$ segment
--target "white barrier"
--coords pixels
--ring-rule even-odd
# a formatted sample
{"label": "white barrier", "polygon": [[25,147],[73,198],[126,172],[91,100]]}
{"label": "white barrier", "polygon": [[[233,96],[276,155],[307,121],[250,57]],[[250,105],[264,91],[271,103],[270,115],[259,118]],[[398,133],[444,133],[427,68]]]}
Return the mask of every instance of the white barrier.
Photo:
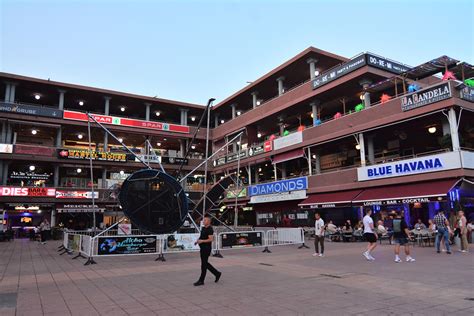
{"label": "white barrier", "polygon": [[245,248],[266,247],[265,236],[265,231],[250,231],[228,232],[218,233],[217,251],[224,250],[234,249]]}
{"label": "white barrier", "polygon": [[266,232],[266,236],[267,246],[287,245],[292,244],[304,244],[304,230],[301,228],[278,228],[280,229],[269,230]]}
{"label": "white barrier", "polygon": [[89,256],[91,253],[92,241],[92,237],[90,236],[84,235],[86,236],[82,236],[80,248],[80,253],[86,256]]}

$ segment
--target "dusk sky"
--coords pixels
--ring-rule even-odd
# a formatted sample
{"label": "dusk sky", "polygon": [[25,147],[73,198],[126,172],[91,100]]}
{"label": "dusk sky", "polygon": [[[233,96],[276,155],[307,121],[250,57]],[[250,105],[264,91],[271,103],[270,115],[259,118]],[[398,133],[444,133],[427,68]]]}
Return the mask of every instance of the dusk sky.
{"label": "dusk sky", "polygon": [[308,47],[312,46],[344,56],[351,57],[366,50],[413,66],[443,55],[474,63],[474,2],[468,0],[434,1],[276,1],[130,1],[80,1],[0,0],[0,71],[139,94],[203,104],[212,96],[220,101]]}

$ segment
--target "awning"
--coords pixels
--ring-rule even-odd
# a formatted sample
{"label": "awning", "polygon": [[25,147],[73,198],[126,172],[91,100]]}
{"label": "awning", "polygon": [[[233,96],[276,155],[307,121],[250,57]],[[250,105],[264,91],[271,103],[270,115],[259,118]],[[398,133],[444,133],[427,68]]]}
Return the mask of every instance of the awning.
{"label": "awning", "polygon": [[287,152],[280,154],[274,156],[272,163],[274,164],[283,162],[298,158],[303,157],[304,155],[304,149],[299,149],[295,150]]}
{"label": "awning", "polygon": [[366,189],[351,202],[357,205],[394,205],[398,204],[411,203],[435,201],[441,200],[446,198],[448,192],[457,185],[460,179],[452,179],[448,180],[428,181],[415,183],[384,186]]}
{"label": "awning", "polygon": [[336,192],[320,193],[310,194],[307,199],[298,204],[299,207],[304,208],[325,208],[346,207],[350,206],[353,199],[357,197],[363,190],[352,190]]}

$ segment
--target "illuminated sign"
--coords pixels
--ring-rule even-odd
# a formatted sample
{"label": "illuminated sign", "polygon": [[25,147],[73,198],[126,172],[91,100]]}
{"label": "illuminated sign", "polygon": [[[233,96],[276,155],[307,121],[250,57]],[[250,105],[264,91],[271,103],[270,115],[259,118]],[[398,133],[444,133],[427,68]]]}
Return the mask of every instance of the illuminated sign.
{"label": "illuminated sign", "polygon": [[0,187],[0,196],[4,196],[25,197],[55,197],[56,193],[55,188],[31,187]]}
{"label": "illuminated sign", "polygon": [[[125,153],[102,152],[100,151],[92,151],[92,160],[106,161],[117,162],[127,162],[127,157]],[[79,149],[80,150],[72,149],[62,149],[58,151],[58,157],[66,159],[78,159],[80,160],[89,159],[89,154],[90,154],[89,150],[85,150]]]}
{"label": "illuminated sign", "polygon": [[451,97],[451,91],[449,83],[444,83],[439,85],[415,92],[411,94],[405,96],[401,99],[401,103],[402,111],[406,111],[410,110],[443,100]]}
{"label": "illuminated sign", "polygon": [[96,191],[92,192],[94,193],[93,195],[91,191],[62,191],[58,190],[57,192],[56,190],[56,198],[61,199],[92,199],[92,195],[96,200],[99,196],[99,193]]}
{"label": "illuminated sign", "polygon": [[296,178],[278,181],[261,184],[254,185],[248,187],[248,192],[249,196],[265,195],[279,193],[294,191],[301,190],[306,190],[308,186],[307,181],[307,177],[300,177]]}

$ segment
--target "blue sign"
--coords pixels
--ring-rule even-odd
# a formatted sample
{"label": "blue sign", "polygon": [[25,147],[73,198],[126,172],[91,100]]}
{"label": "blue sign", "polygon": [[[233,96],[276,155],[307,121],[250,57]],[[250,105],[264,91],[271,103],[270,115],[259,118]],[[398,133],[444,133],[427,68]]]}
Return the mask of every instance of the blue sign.
{"label": "blue sign", "polygon": [[307,177],[300,177],[296,178],[278,181],[250,186],[248,187],[249,196],[266,195],[270,194],[281,193],[300,190],[306,190],[308,186],[307,181]]}

